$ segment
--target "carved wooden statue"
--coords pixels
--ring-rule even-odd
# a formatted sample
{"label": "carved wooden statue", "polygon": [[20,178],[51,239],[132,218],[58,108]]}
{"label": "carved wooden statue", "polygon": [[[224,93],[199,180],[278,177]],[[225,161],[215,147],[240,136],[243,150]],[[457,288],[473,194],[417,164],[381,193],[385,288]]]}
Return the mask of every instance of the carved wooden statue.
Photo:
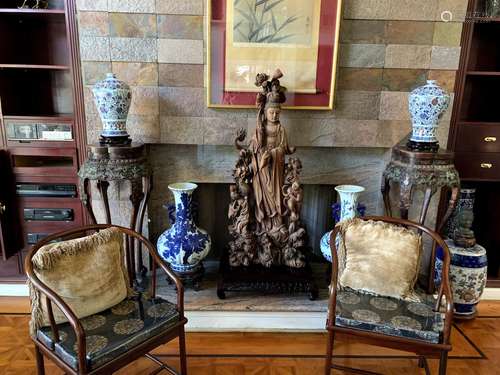
{"label": "carved wooden statue", "polygon": [[263,89],[257,96],[257,104],[258,108],[257,125],[248,145],[244,145],[246,131],[242,129],[238,132],[235,142],[236,147],[239,151],[239,157],[233,172],[235,184],[230,186],[231,201],[228,214],[230,222],[229,229],[232,239],[229,245],[229,262],[231,266],[248,266],[254,264],[261,264],[266,267],[282,265],[295,268],[302,268],[307,264],[301,250],[306,244],[306,231],[299,220],[303,198],[303,190],[300,184],[299,177],[302,167],[300,160],[296,158],[289,158],[286,162],[285,157],[294,153],[296,148],[289,146],[285,129],[280,122],[281,104],[285,102],[285,88],[281,86],[279,79],[284,75],[278,69],[271,78],[266,74],[257,74],[255,85]]}

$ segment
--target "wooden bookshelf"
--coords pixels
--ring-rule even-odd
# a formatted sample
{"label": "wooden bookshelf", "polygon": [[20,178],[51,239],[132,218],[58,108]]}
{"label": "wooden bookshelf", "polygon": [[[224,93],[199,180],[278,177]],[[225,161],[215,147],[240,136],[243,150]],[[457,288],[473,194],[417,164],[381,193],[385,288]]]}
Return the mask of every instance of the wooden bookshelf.
{"label": "wooden bookshelf", "polygon": [[464,186],[477,188],[476,196],[474,228],[478,242],[487,249],[489,262],[488,285],[494,287],[500,287],[500,119],[500,106],[498,100],[498,91],[500,84],[500,17],[489,17],[485,12],[485,0],[469,0],[468,14],[481,16],[469,17],[464,25],[462,36],[462,51],[455,89],[455,98],[448,144],[448,148],[455,151],[456,158],[455,163]]}
{"label": "wooden bookshelf", "polygon": [[[37,184],[78,186],[77,170],[85,157],[86,142],[84,121],[83,92],[80,73],[77,32],[74,0],[50,0],[48,9],[17,9],[19,2],[14,0],[1,0],[0,5],[0,104],[0,166],[2,170],[2,182],[0,189],[0,282],[24,281],[23,261],[34,235],[45,235],[84,224],[86,219],[83,208],[77,193],[72,196],[60,197],[39,195],[27,196],[18,194],[16,187],[26,184],[30,186]],[[71,219],[61,221],[25,219],[25,210],[68,209],[72,212]]]}

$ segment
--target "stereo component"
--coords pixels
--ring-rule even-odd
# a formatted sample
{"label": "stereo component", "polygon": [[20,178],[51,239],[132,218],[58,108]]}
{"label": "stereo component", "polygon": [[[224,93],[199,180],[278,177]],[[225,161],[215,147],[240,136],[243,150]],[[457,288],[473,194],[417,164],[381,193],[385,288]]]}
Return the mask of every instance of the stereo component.
{"label": "stereo component", "polygon": [[24,208],[24,219],[28,221],[73,221],[73,210],[65,208],[61,209],[45,208]]}
{"label": "stereo component", "polygon": [[68,184],[34,184],[22,183],[16,185],[16,191],[19,196],[30,197],[77,197],[77,192],[76,185]]}

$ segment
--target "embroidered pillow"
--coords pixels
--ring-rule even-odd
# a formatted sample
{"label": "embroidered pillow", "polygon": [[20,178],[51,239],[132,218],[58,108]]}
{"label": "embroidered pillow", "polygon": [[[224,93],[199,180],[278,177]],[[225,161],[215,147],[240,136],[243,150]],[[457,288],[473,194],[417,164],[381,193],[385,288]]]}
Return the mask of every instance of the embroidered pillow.
{"label": "embroidered pillow", "polygon": [[[79,319],[100,312],[117,304],[133,292],[129,289],[128,276],[124,262],[123,235],[117,228],[107,228],[89,236],[45,245],[39,249],[32,259],[34,271],[38,278],[64,300],[70,307]],[[32,313],[30,325],[33,333],[39,327],[49,325],[45,296],[38,292],[30,285],[32,304]],[[52,302],[54,316],[57,323],[66,322],[65,317],[58,307]]]}
{"label": "embroidered pillow", "polygon": [[350,288],[378,295],[411,300],[415,299],[414,288],[418,275],[421,253],[421,236],[403,227],[379,221],[367,221],[359,219],[353,219],[339,224],[341,228],[341,241],[339,259],[339,283],[342,288]]}

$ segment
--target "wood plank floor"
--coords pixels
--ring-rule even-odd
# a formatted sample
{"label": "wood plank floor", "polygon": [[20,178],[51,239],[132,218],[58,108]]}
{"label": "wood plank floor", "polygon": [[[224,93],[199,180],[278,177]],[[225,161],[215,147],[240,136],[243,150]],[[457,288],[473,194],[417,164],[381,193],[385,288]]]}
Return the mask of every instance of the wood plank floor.
{"label": "wood plank floor", "polygon": [[[325,335],[321,333],[187,333],[188,366],[190,375],[305,375],[322,374],[325,345]],[[498,302],[483,302],[480,307],[480,317],[471,322],[457,322],[452,333],[452,342],[454,347],[449,363],[449,374],[473,374],[496,375],[500,374],[500,301]],[[28,335],[28,317],[14,300],[7,301],[0,298],[0,326],[0,374],[10,375],[35,374],[33,346]],[[334,351],[336,364],[374,371],[384,374],[424,374],[423,370],[417,368],[417,363],[412,354],[353,343],[338,341]],[[119,375],[147,374],[156,366],[146,359],[142,359],[121,370]],[[177,368],[177,342],[175,341],[158,349],[155,353],[168,363]],[[50,361],[46,361],[47,374],[63,374]],[[430,359],[429,364],[434,374],[437,370],[437,362]],[[333,370],[332,374],[340,373]]]}

